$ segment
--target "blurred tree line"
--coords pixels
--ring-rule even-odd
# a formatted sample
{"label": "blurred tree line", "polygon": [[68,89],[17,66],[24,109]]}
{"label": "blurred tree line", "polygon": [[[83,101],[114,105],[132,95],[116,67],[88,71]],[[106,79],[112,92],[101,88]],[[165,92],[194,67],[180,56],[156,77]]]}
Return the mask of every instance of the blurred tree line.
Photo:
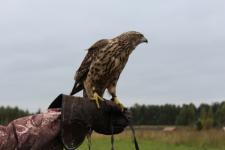
{"label": "blurred tree line", "polygon": [[17,107],[8,107],[10,106],[5,107],[1,106],[0,109],[0,125],[5,125],[9,123],[11,121],[17,118],[29,115],[31,114],[26,110],[27,111],[22,110]]}
{"label": "blurred tree line", "polygon": [[203,128],[208,129],[212,127],[220,127],[225,126],[225,100],[224,102],[218,103],[213,103],[212,105],[206,104],[202,104],[198,107],[191,103],[192,104],[185,104],[181,106],[173,105],[169,104],[161,105],[142,105],[136,104],[130,108],[134,118],[133,119],[135,125],[185,125],[194,126],[198,129],[202,129]]}

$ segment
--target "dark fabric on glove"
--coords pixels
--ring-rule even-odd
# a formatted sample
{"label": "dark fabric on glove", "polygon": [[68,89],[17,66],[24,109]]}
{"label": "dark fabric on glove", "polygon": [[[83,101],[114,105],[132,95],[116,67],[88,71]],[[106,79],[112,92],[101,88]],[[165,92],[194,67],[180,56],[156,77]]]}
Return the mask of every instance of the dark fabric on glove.
{"label": "dark fabric on glove", "polygon": [[83,141],[85,137],[88,133],[90,129],[102,134],[106,134],[107,135],[112,134],[116,134],[121,133],[128,124],[130,116],[130,114],[126,111],[122,113],[119,107],[111,101],[107,100],[100,102],[100,108],[97,107],[95,102],[86,98],[77,97],[60,94],[53,102],[48,108],[62,108],[61,121],[61,132],[62,140],[66,148],[69,149],[77,148]]}

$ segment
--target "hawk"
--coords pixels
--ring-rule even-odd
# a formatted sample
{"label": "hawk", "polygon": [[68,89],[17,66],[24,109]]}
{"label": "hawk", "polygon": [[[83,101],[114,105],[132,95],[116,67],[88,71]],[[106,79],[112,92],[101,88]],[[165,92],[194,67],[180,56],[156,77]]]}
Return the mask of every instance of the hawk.
{"label": "hawk", "polygon": [[113,101],[123,109],[124,108],[122,104],[117,97],[116,90],[117,83],[121,73],[125,66],[128,60],[129,56],[136,47],[137,46],[142,43],[146,43],[149,41],[141,33],[134,31],[129,31],[122,34],[114,38],[110,39],[104,39],[100,40],[95,43],[89,48],[87,53],[79,68],[76,72],[74,79],[75,79],[75,83],[70,95],[73,95],[82,90],[84,97],[88,97],[92,100],[95,100],[97,107],[100,108],[99,101],[104,99],[102,97],[106,89],[107,89],[111,96]]}

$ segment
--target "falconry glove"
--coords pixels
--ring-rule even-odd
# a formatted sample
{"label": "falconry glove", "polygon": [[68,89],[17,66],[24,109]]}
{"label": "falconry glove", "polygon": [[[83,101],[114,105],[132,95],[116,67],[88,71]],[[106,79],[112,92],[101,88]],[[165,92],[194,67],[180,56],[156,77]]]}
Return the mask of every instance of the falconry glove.
{"label": "falconry glove", "polygon": [[[53,101],[49,108],[62,108],[61,121],[61,139],[65,148],[68,150],[73,150],[77,148],[81,145],[88,133],[93,130],[98,133],[107,135],[111,135],[121,133],[124,129],[129,123],[130,118],[130,113],[127,111],[122,112],[118,106],[112,102],[107,100],[100,102],[101,108],[102,109],[98,109],[93,101],[88,100],[90,99],[85,98],[70,96],[65,95],[61,94]],[[113,144],[113,139],[112,142]]]}

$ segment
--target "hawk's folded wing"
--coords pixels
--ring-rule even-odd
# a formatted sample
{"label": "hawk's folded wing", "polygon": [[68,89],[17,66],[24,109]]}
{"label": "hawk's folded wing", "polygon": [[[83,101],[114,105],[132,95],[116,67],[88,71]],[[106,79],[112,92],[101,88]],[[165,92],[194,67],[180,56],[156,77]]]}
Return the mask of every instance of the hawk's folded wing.
{"label": "hawk's folded wing", "polygon": [[79,68],[76,72],[74,79],[75,79],[75,84],[71,93],[71,95],[73,95],[83,89],[83,82],[85,79],[87,75],[91,64],[94,59],[98,54],[99,50],[105,47],[106,47],[109,42],[107,39],[103,39],[98,41],[94,44],[88,49],[88,53],[86,55]]}

